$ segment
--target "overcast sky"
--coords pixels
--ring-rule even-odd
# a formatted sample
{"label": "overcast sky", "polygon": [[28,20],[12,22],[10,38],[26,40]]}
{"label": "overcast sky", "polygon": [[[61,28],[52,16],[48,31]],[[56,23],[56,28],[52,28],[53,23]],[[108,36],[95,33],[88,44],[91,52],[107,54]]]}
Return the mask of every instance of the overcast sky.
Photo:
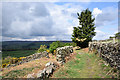
{"label": "overcast sky", "polygon": [[77,17],[77,12],[79,12],[79,13],[87,8],[89,8],[90,12],[91,10],[94,18],[95,16],[95,22],[96,30],[95,30],[97,33],[95,37],[93,39],[101,40],[109,38],[109,36],[113,36],[117,31],[118,33],[118,3],[116,2],[35,2],[6,2],[2,3],[2,40],[5,41],[15,40],[32,41],[40,41],[67,40],[71,41],[71,35],[73,31],[73,27],[79,25]]}

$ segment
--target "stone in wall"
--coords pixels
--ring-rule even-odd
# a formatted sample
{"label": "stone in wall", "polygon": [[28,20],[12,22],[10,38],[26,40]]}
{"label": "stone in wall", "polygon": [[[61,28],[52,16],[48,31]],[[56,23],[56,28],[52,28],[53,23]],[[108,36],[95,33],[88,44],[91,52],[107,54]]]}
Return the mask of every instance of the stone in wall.
{"label": "stone in wall", "polygon": [[56,59],[60,64],[64,64],[65,62],[65,57],[71,55],[69,54],[73,53],[73,46],[64,46],[66,47],[61,47],[56,49]]}

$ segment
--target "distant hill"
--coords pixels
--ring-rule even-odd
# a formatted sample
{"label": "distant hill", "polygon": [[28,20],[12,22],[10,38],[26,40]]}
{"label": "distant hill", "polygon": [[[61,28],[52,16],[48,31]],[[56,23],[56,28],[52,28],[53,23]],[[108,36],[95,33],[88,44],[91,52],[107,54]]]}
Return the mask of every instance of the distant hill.
{"label": "distant hill", "polygon": [[[56,42],[54,41],[3,41],[2,44],[2,50],[4,51],[8,51],[21,50],[37,50],[40,46],[41,45],[46,45],[48,49],[49,47],[49,46],[52,42]],[[66,43],[70,43],[73,41],[60,41]]]}

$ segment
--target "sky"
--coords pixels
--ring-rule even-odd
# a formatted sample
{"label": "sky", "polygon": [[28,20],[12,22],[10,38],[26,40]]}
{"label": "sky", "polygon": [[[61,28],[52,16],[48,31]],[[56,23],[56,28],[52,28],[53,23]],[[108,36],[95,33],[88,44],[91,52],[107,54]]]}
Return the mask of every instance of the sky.
{"label": "sky", "polygon": [[118,32],[118,2],[3,2],[2,5],[2,22],[0,22],[1,25],[2,23],[2,40],[5,41],[17,41],[15,40],[24,41],[53,41],[60,40],[65,41],[63,40],[71,41],[71,39],[73,31],[73,27],[75,27],[79,26],[79,22],[77,14],[77,12],[79,13],[88,8],[92,13],[94,19],[95,17],[95,28],[96,26],[95,32],[97,32],[96,36],[92,39],[95,40],[102,40],[107,39],[111,36],[115,36],[113,35]]}

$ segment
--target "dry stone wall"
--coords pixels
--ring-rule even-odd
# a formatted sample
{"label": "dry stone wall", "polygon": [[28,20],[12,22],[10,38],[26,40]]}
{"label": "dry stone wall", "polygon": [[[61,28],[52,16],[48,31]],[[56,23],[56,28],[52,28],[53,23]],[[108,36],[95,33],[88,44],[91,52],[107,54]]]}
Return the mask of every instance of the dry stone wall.
{"label": "dry stone wall", "polygon": [[118,69],[119,71],[120,69],[120,43],[116,42],[117,43],[111,43],[97,42],[89,42],[89,51],[95,51],[97,55],[98,53],[99,55],[99,56],[103,58],[106,62],[110,64],[111,67],[114,67]]}
{"label": "dry stone wall", "polygon": [[27,62],[40,58],[44,57],[48,57],[48,52],[46,51],[44,51],[40,53],[36,53],[28,56],[22,59],[22,61],[18,62],[15,64],[10,64],[6,67],[11,67],[22,64],[23,63]]}
{"label": "dry stone wall", "polygon": [[[73,52],[73,46],[64,46],[66,47],[61,47],[56,49],[56,60],[60,63],[62,64],[65,63],[65,57],[71,55],[69,54]],[[45,57],[49,58],[48,52],[46,51],[44,51],[40,53],[36,53],[28,56],[22,59],[23,60],[14,64],[10,64],[6,66],[8,67],[6,68],[11,67],[22,64],[23,63],[28,62],[32,60],[34,60],[40,58]]]}
{"label": "dry stone wall", "polygon": [[[42,70],[39,70],[37,74],[34,75],[37,77],[34,77],[40,79],[49,78],[58,67],[61,67],[59,65],[52,62],[48,62],[45,66],[46,67]],[[69,54],[73,53],[73,46],[66,46],[64,47],[60,47],[56,49],[56,60],[59,61],[57,62],[61,64],[65,63],[65,57],[71,55]],[[33,75],[34,74],[28,74],[27,78],[34,78]]]}
{"label": "dry stone wall", "polygon": [[[62,64],[65,63],[65,57],[71,55],[69,54],[73,52],[73,47],[71,46],[64,46],[66,47],[61,47],[56,49],[56,58],[58,62]],[[44,51],[40,53],[36,53],[28,56],[22,59],[23,60],[14,64],[10,64],[6,66],[8,67],[11,67],[22,64],[23,63],[28,62],[32,60],[34,60],[38,58],[45,57],[49,58],[48,52],[46,51]]]}
{"label": "dry stone wall", "polygon": [[48,53],[47,51],[44,51],[40,53],[31,54],[33,55],[28,56],[21,61],[25,62],[28,62],[35,59],[43,57],[45,57],[49,54]]}
{"label": "dry stone wall", "polygon": [[73,53],[73,46],[64,46],[66,47],[61,47],[56,49],[56,59],[60,64],[64,64],[65,62],[65,57],[71,55],[69,54]]}

